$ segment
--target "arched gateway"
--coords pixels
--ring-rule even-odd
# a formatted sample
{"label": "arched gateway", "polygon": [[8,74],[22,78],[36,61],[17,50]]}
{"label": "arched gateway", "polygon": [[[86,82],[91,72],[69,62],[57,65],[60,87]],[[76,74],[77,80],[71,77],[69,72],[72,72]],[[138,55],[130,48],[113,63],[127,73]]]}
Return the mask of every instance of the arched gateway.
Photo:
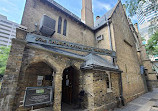
{"label": "arched gateway", "polygon": [[80,74],[79,70],[73,66],[71,66],[69,67],[65,69],[64,69],[63,73],[62,86],[62,110],[64,111],[64,108],[65,110],[67,106],[71,107],[71,108],[75,106],[75,105],[77,106],[79,99],[79,88],[80,82],[79,80],[81,75]]}
{"label": "arched gateway", "polygon": [[[53,101],[54,89],[54,75],[56,71],[50,66],[46,62],[42,61],[40,62],[33,63],[29,65],[28,65],[25,71],[23,81],[24,82],[22,86],[19,85],[19,87],[21,87],[19,92],[20,94],[17,100],[17,107],[22,107],[21,103],[22,104],[23,104],[27,107],[24,109],[28,109],[29,110],[32,105],[34,106],[33,109],[44,107],[50,107],[50,102]],[[43,105],[44,101],[46,104]]]}

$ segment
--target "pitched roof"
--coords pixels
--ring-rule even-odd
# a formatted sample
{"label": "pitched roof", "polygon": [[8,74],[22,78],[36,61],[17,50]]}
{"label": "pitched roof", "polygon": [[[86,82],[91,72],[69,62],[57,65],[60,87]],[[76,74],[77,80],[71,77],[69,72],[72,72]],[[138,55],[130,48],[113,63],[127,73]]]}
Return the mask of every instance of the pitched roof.
{"label": "pitched roof", "polygon": [[86,63],[82,64],[81,69],[86,69],[84,70],[89,69],[99,69],[103,70],[114,71],[121,72],[117,66],[115,66],[112,64],[107,60],[97,55],[90,53],[89,55],[85,56],[85,62]]}
{"label": "pitched roof", "polygon": [[79,21],[81,21],[81,19],[77,16],[62,6],[53,0],[45,0],[49,2],[56,7],[60,9],[69,15],[73,17]]}
{"label": "pitched roof", "polygon": [[110,10],[102,16],[102,17],[95,21],[94,27],[96,28],[99,27],[104,24],[107,23],[108,19],[109,19],[112,12],[113,12],[114,8]]}
{"label": "pitched roof", "polygon": [[115,6],[115,7],[110,10],[103,15],[102,17],[95,21],[97,22],[93,23],[95,24],[94,27],[95,30],[101,27],[107,23],[110,18],[111,18],[113,14],[116,9],[116,8],[120,2],[119,0],[118,2]]}

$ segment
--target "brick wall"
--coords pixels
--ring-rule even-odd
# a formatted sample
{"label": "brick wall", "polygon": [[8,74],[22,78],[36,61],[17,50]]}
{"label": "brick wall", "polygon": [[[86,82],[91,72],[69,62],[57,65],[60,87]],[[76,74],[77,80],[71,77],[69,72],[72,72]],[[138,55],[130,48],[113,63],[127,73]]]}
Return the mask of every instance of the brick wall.
{"label": "brick wall", "polygon": [[127,102],[135,98],[135,95],[143,94],[145,92],[144,87],[144,83],[142,78],[140,74],[140,67],[139,60],[137,54],[136,47],[134,43],[134,38],[129,26],[129,25],[122,6],[120,2],[118,6],[117,6],[115,11],[112,17],[112,22],[114,31],[113,31],[115,39],[116,49],[117,60],[117,64],[122,71],[123,71],[122,75],[123,87],[123,91],[124,97],[126,101]]}
{"label": "brick wall", "polygon": [[[81,25],[70,18],[59,11],[58,11],[52,7],[48,6],[48,5],[41,2],[39,1],[41,0],[27,0],[26,3],[24,12],[22,21],[22,25],[26,26],[27,27],[29,32],[31,32],[35,31],[35,23],[37,23],[39,27],[40,23],[40,21],[43,15],[45,14],[50,17],[56,20],[56,27],[55,29],[56,31],[52,38],[54,38],[60,40],[68,41],[70,42],[77,43],[90,46],[94,46],[95,42],[94,33],[90,30],[82,25]],[[57,33],[58,25],[58,19],[60,15],[62,18],[62,30],[60,31],[63,31],[63,27],[64,19],[68,20],[67,21],[67,36],[63,36],[63,32],[60,34]]]}
{"label": "brick wall", "polygon": [[12,111],[12,109],[13,109],[15,105],[14,100],[15,94],[17,90],[18,81],[19,77],[19,74],[21,66],[23,54],[24,49],[25,45],[25,43],[14,40],[12,41],[12,45],[9,57],[8,59],[6,71],[3,79],[3,82],[0,94],[0,101],[1,99],[0,106],[0,110],[3,111]]}

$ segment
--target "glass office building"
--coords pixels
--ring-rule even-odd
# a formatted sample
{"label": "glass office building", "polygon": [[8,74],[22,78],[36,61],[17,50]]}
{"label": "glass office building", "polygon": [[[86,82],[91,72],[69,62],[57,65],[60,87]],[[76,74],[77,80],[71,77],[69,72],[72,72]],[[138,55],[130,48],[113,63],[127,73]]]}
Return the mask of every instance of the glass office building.
{"label": "glass office building", "polygon": [[11,42],[12,38],[16,38],[16,28],[21,28],[25,30],[26,30],[26,27],[23,26],[8,20],[7,21],[7,17],[0,14],[0,46],[7,46],[7,47],[11,45]]}
{"label": "glass office building", "polygon": [[136,13],[137,13],[138,22],[141,36],[145,38],[145,39],[144,43],[146,44],[148,40],[151,36],[153,34],[158,30],[158,1],[154,3],[153,4],[150,0],[146,0],[146,2],[145,3],[141,2],[139,3],[138,8]]}

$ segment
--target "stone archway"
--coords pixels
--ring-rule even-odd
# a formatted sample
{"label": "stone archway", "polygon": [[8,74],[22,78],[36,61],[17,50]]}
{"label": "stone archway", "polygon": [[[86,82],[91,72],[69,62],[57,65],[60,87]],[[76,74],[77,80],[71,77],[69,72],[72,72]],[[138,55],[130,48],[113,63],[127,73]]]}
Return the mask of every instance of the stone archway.
{"label": "stone archway", "polygon": [[[25,74],[25,80],[27,84],[26,86],[29,87],[35,87],[44,86],[42,87],[47,86],[52,86],[52,83],[51,83],[53,80],[52,76],[54,76],[53,73],[54,73],[54,69],[53,69],[48,65],[44,62],[37,62],[39,63],[35,63],[28,66],[30,67],[27,67]],[[41,77],[43,78],[42,83],[38,83],[38,78]]]}
{"label": "stone archway", "polygon": [[[63,73],[62,88],[62,109],[63,111],[73,109],[75,105],[76,106],[77,105],[79,92],[80,88],[79,89],[80,81],[80,73],[75,66],[71,66],[69,67],[64,69]],[[69,109],[66,108],[70,107],[69,108]]]}
{"label": "stone archway", "polygon": [[[38,61],[40,62],[36,62],[28,65],[26,69],[25,67],[25,71],[22,85],[20,85],[20,90],[21,90],[18,96],[17,101],[17,105],[18,109],[23,109],[30,110],[30,107],[21,107],[21,101],[23,101],[24,100],[25,90],[27,87],[54,87],[54,75],[55,71],[50,65],[43,61]],[[36,109],[48,106],[52,106],[50,105],[41,105],[39,106],[35,106],[34,108]]]}

